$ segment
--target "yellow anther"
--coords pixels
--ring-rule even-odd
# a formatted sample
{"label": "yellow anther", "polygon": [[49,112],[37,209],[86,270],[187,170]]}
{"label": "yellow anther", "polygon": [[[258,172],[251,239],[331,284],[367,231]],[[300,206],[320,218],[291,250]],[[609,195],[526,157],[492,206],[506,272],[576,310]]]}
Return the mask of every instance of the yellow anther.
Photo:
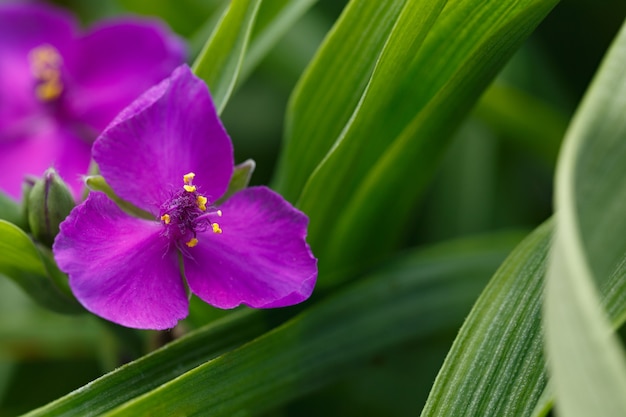
{"label": "yellow anther", "polygon": [[31,70],[38,83],[35,90],[37,97],[43,101],[48,101],[53,100],[59,97],[63,90],[63,85],[61,81],[61,77],[60,68],[62,64],[62,58],[54,46],[46,45],[42,45],[32,50],[29,55]]}
{"label": "yellow anther", "polygon": [[213,223],[211,224],[213,232],[217,234],[221,234],[222,233],[222,229],[220,227],[217,223]]}
{"label": "yellow anther", "polygon": [[201,195],[198,195],[196,200],[197,202],[198,207],[203,211],[206,211],[206,204],[208,201],[209,200],[205,197]]}
{"label": "yellow anther", "polygon": [[165,214],[160,217],[160,218],[166,225],[171,223],[171,218],[169,214]]}
{"label": "yellow anther", "polygon": [[186,242],[186,245],[191,248],[196,246],[198,243],[198,239],[194,238],[193,238]]}
{"label": "yellow anther", "polygon": [[63,88],[61,82],[57,79],[51,79],[36,87],[36,94],[38,98],[44,101],[50,101],[57,98],[61,95]]}
{"label": "yellow anther", "polygon": [[184,180],[185,185],[186,184],[190,184],[193,180],[195,176],[195,173],[191,172],[183,176]]}
{"label": "yellow anther", "polygon": [[222,217],[222,212],[221,210],[217,210],[216,213],[218,216],[218,217]]}
{"label": "yellow anther", "polygon": [[188,192],[192,192],[196,191],[196,187],[192,185],[188,185],[186,184],[182,187]]}
{"label": "yellow anther", "polygon": [[42,45],[30,51],[29,58],[33,75],[39,77],[46,79],[58,74],[58,70],[63,61],[56,48],[50,45]]}

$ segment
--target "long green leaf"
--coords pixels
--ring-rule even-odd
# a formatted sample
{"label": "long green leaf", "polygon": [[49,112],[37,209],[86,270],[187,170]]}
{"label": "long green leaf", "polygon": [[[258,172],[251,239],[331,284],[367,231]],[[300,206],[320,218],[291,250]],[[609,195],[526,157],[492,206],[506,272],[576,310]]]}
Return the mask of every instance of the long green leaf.
{"label": "long green leaf", "polygon": [[555,392],[557,411],[564,416],[581,416],[600,415],[609,417],[626,416],[626,362],[623,349],[611,331],[611,326],[605,312],[601,307],[596,282],[603,288],[607,282],[617,284],[622,294],[626,288],[626,279],[612,280],[614,267],[624,264],[626,257],[626,224],[623,220],[626,212],[626,149],[624,145],[626,136],[626,74],[623,69],[626,58],[626,24],[611,48],[582,103],[566,136],[565,145],[558,164],[555,203],[557,210],[557,232],[550,264],[545,304],[546,324],[546,344]]}
{"label": "long green leaf", "polygon": [[262,0],[231,0],[230,5],[212,35],[209,39],[193,66],[194,73],[206,81],[210,89],[218,113],[222,112],[235,85],[244,57],[254,22]]}
{"label": "long green leaf", "polygon": [[47,268],[42,255],[38,250],[31,238],[16,226],[0,219],[0,274],[10,278],[38,303],[45,307],[61,313],[78,313],[84,311],[77,301],[64,293],[61,287],[55,285],[54,278]]}
{"label": "long green leaf", "polygon": [[[543,417],[551,410],[553,393],[546,385],[544,350],[542,334],[542,292],[553,230],[549,223],[542,226],[531,235],[508,257],[479,298],[462,328],[437,378],[421,416],[478,416],[491,415],[516,417],[527,416]],[[613,327],[618,327],[626,321],[626,301],[622,290],[626,276],[625,264],[619,264],[611,274],[611,278],[603,287],[603,301],[611,315]]]}
{"label": "long green leaf", "polygon": [[297,316],[283,325],[252,342],[196,368],[177,379],[111,412],[106,416],[188,415],[230,416],[235,414],[258,415],[269,409],[335,380],[381,350],[403,341],[455,328],[484,284],[484,274],[493,270],[494,260],[502,258],[504,242],[477,241],[470,245],[442,248],[424,253],[417,252],[398,261],[379,273]]}
{"label": "long green leaf", "polygon": [[244,340],[252,338],[265,328],[265,322],[257,317],[259,312],[254,312],[243,318],[228,317],[116,371],[33,413],[28,416],[95,416],[120,406],[107,415],[141,416],[146,415],[232,415],[237,411],[246,410],[255,415],[337,379],[377,352],[400,342],[457,327],[486,280],[517,239],[517,234],[467,240],[406,254],[378,273],[313,307],[281,326],[236,350],[214,357]]}
{"label": "long green leaf", "polygon": [[530,235],[508,257],[480,296],[462,328],[436,380],[421,416],[502,416],[521,417],[531,415],[546,385],[543,356],[541,326],[541,296],[548,251],[552,233],[551,223],[547,223]]}
{"label": "long green leaf", "polygon": [[28,417],[43,416],[86,417],[99,415],[154,388],[237,346],[267,330],[268,326],[262,316],[251,311],[245,311],[230,315],[176,341],[153,353],[124,366],[108,374],[84,387],[41,408],[28,413]]}
{"label": "long green leaf", "polygon": [[14,224],[18,226],[23,227],[24,225],[24,221],[20,206],[11,198],[7,195],[0,191],[0,219],[5,220]]}
{"label": "long green leaf", "polygon": [[311,217],[310,242],[319,257],[326,261],[320,266],[329,270],[364,264],[368,260],[378,259],[396,247],[406,231],[406,224],[413,216],[415,204],[438,162],[454,130],[499,68],[554,5],[557,0],[449,1],[441,12],[442,4],[434,1],[417,0],[407,2],[391,33],[375,69],[363,99],[337,143],[309,180],[298,204]]}
{"label": "long green leaf", "polygon": [[249,73],[253,70],[275,44],[297,21],[303,14],[315,4],[319,0],[269,0],[262,2],[251,34],[249,47],[241,69],[240,79],[245,79]]}
{"label": "long green leaf", "polygon": [[289,200],[295,202],[298,198],[308,178],[336,141],[358,103],[367,84],[380,53],[399,14],[407,0],[381,1],[351,1],[346,8],[297,85],[291,97],[286,117],[285,136],[285,144],[275,179],[275,188]]}

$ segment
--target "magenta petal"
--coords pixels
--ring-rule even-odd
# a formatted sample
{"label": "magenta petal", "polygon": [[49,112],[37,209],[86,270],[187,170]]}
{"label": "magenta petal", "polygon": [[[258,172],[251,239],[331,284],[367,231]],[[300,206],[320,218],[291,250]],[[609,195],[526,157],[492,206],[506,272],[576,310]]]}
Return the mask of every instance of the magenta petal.
{"label": "magenta petal", "polygon": [[51,166],[55,168],[70,187],[78,200],[84,188],[82,176],[87,172],[90,159],[90,145],[76,136],[72,131],[56,125],[52,120],[42,119],[33,128],[33,132],[29,134],[24,133],[23,138],[2,144],[2,151],[0,157],[0,188],[8,194],[16,199],[20,197],[22,184],[26,175],[41,176],[45,170]]}
{"label": "magenta petal", "polygon": [[0,6],[0,142],[10,139],[18,132],[24,129],[23,125],[32,122],[27,119],[36,113],[40,113],[40,104],[33,93],[33,78],[30,67],[29,54],[34,48],[44,45],[50,45],[57,49],[66,61],[72,61],[74,54],[75,23],[70,15],[58,9],[46,5],[24,4],[7,4]]}
{"label": "magenta petal", "polygon": [[192,292],[211,305],[221,308],[232,308],[242,304],[257,308],[281,307],[298,303],[308,298],[313,290],[317,275],[316,261],[305,241],[308,218],[289,204],[279,195],[264,187],[252,187],[236,193],[221,207],[224,216],[215,219],[221,227],[223,234],[204,233],[198,236],[199,244],[188,251],[191,256],[184,259],[185,274]]}
{"label": "magenta petal", "polygon": [[183,65],[175,70],[171,77],[149,90],[121,113],[94,143],[93,155],[107,181],[119,196],[140,207],[155,213],[162,203],[183,185],[183,176],[190,172],[195,172],[194,186],[213,202],[225,192],[233,170],[233,151],[231,142],[217,115],[207,88],[203,81],[194,76],[187,66]]}
{"label": "magenta petal", "polygon": [[168,241],[160,236],[161,226],[158,222],[152,222],[131,217],[123,212],[102,193],[95,192],[90,194],[87,200],[72,211],[69,216],[61,225],[61,230],[54,243],[53,250],[60,269],[68,274],[71,288],[76,297],[87,310],[108,320],[129,327],[160,330],[174,327],[178,321],[188,315],[188,301],[179,269],[176,251],[168,247]]}
{"label": "magenta petal", "polygon": [[97,26],[77,41],[77,53],[80,58],[72,70],[74,87],[71,97],[68,97],[69,104],[77,118],[88,123],[98,131],[102,131],[119,112],[149,88],[168,77],[174,69],[185,61],[185,47],[182,41],[159,22],[150,20],[140,20],[136,18],[111,20]]}

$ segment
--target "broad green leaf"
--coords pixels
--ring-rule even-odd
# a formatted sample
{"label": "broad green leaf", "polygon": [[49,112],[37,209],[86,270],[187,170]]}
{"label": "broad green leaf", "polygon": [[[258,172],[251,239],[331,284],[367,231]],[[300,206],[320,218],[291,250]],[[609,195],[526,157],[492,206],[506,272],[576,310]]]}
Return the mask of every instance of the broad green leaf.
{"label": "broad green leaf", "polygon": [[567,417],[598,415],[610,417],[626,416],[626,362],[623,348],[611,331],[611,325],[600,305],[600,297],[596,282],[602,288],[608,283],[617,284],[616,293],[624,294],[626,279],[615,280],[613,270],[623,264],[626,259],[626,223],[623,218],[626,211],[626,140],[626,74],[623,69],[626,58],[626,25],[624,25],[604,60],[567,133],[557,169],[555,204],[557,212],[557,229],[549,267],[545,304],[546,326],[546,345],[559,415]]}
{"label": "broad green leaf", "polygon": [[358,103],[367,84],[380,53],[399,14],[407,0],[395,0],[386,2],[370,1],[351,1],[318,51],[316,56],[303,75],[292,94],[286,116],[285,135],[285,143],[275,180],[275,187],[284,197],[293,202],[297,200],[308,178],[336,141]]}
{"label": "broad green leaf", "polygon": [[24,220],[20,205],[4,193],[0,191],[0,219],[5,220],[14,224],[18,226],[24,226]]}
{"label": "broad green leaf", "polygon": [[209,87],[218,113],[222,112],[235,85],[244,57],[254,22],[262,0],[231,0],[230,5],[200,54],[193,66],[194,73],[205,81]]}
{"label": "broad green leaf", "polygon": [[63,293],[61,289],[55,284],[46,267],[41,254],[29,236],[16,226],[0,219],[0,275],[4,275],[11,279],[36,301],[43,306],[57,312],[66,313],[79,313],[84,311],[75,299]]}
{"label": "broad green leaf", "polygon": [[39,409],[33,411],[27,416],[74,416],[78,417],[97,416],[156,387],[237,346],[267,330],[267,325],[261,314],[247,310],[236,313],[214,322],[197,331],[167,345],[161,349],[124,366],[94,381],[88,385]]}
{"label": "broad green leaf", "polygon": [[421,416],[506,416],[517,417],[530,416],[541,396],[546,384],[543,355],[541,327],[541,298],[548,251],[552,234],[551,223],[546,223],[530,235],[510,254],[482,293],[460,331],[436,380]]}
{"label": "broad green leaf", "polygon": [[377,352],[401,342],[456,329],[488,277],[519,238],[516,234],[469,239],[406,254],[376,273],[310,308],[282,325],[235,350],[230,349],[266,330],[260,311],[231,315],[212,324],[106,376],[34,412],[28,416],[94,416],[189,415],[229,416],[245,410],[248,415],[259,415],[264,411],[331,382],[357,367]]}
{"label": "broad green leaf", "polygon": [[196,368],[177,379],[111,412],[106,416],[140,416],[152,413],[163,414],[230,416],[240,412],[249,415],[260,415],[267,410],[335,380],[381,350],[410,339],[427,336],[445,329],[454,329],[473,301],[485,282],[484,274],[493,270],[493,261],[502,256],[502,241],[495,247],[486,242],[474,242],[478,245],[453,246],[454,250],[418,252],[401,259],[384,270],[319,304],[252,342]]}
{"label": "broad green leaf", "polygon": [[[530,236],[506,261],[479,299],[463,327],[436,381],[423,415],[462,415],[545,416],[551,408],[554,388],[550,385],[546,390],[541,327],[541,287],[545,285],[542,274],[547,269],[551,227],[544,225]],[[626,319],[626,299],[623,295],[626,278],[626,268],[619,255],[612,259],[608,277],[601,284],[602,302],[610,316],[612,328],[619,327]],[[570,356],[577,348],[586,344],[578,340],[566,339],[557,342],[561,349],[557,359],[567,376],[566,385],[572,384],[581,390],[573,395],[584,399],[589,393],[596,395],[595,391],[582,374],[567,374],[568,370],[580,367],[583,358]],[[588,181],[587,190],[594,190],[601,172],[606,174],[604,161],[615,154],[615,146],[601,156],[602,152],[588,150],[584,156],[593,156],[597,171],[588,170],[578,180]],[[550,326],[560,331],[565,323],[581,336],[580,326],[589,325],[588,318],[570,308],[548,327],[548,341],[551,337]],[[605,399],[604,405],[595,404],[590,407],[564,411],[567,415],[610,415],[611,399]],[[565,302],[571,289],[560,287],[553,295],[553,303],[558,308],[570,303]],[[603,115],[611,114],[620,121],[620,110],[610,111],[601,104],[597,111]],[[593,143],[602,143],[595,134],[608,125],[606,120],[593,130]],[[550,257],[550,267],[567,265],[570,259],[558,263]],[[604,331],[597,340],[606,341],[609,325],[605,323]],[[582,291],[587,299],[595,290],[587,285]],[[592,314],[597,315],[597,302],[590,305]],[[596,352],[593,358],[601,361],[607,358]],[[621,173],[612,185],[618,188]],[[576,120],[570,130],[578,131]],[[619,402],[623,398],[618,393],[613,392]],[[572,151],[566,148],[565,161]],[[592,205],[591,201],[585,200],[584,204]],[[614,74],[619,73],[617,63]]]}
{"label": "broad green leaf", "polygon": [[[542,326],[542,292],[554,228],[551,221],[539,228],[524,240],[508,257],[480,296],[460,331],[436,380],[421,416],[479,416],[490,415],[519,417],[526,416],[543,417],[551,410],[553,394],[550,386],[546,387],[546,380]],[[612,272],[612,277],[603,288],[603,301],[611,315],[613,326],[618,327],[624,323],[626,315],[626,300],[621,290],[626,279],[626,269],[622,263]]]}
{"label": "broad green leaf", "polygon": [[363,265],[386,255],[397,246],[406,232],[406,225],[414,215],[415,205],[449,141],[450,136],[495,74],[522,41],[554,5],[557,0],[449,1],[441,12],[442,4],[434,1],[414,0],[406,3],[386,43],[363,97],[338,141],[310,178],[297,205],[311,217],[309,239],[315,253],[325,260],[322,271]]}

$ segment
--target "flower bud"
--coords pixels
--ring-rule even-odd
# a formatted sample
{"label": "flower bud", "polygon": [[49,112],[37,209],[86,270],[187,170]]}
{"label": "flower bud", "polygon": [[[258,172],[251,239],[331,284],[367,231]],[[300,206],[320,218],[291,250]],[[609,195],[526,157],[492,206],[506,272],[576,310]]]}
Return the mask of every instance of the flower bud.
{"label": "flower bud", "polygon": [[30,232],[30,229],[28,215],[28,206],[29,196],[31,191],[38,179],[35,177],[30,175],[25,177],[24,181],[22,183],[22,191],[21,214],[21,226],[25,232]]}
{"label": "flower bud", "polygon": [[28,222],[32,235],[39,241],[51,247],[55,237],[59,231],[59,225],[67,216],[75,205],[75,201],[68,187],[63,181],[53,168],[49,168],[44,174],[42,178],[36,181],[27,197],[27,214]]}

